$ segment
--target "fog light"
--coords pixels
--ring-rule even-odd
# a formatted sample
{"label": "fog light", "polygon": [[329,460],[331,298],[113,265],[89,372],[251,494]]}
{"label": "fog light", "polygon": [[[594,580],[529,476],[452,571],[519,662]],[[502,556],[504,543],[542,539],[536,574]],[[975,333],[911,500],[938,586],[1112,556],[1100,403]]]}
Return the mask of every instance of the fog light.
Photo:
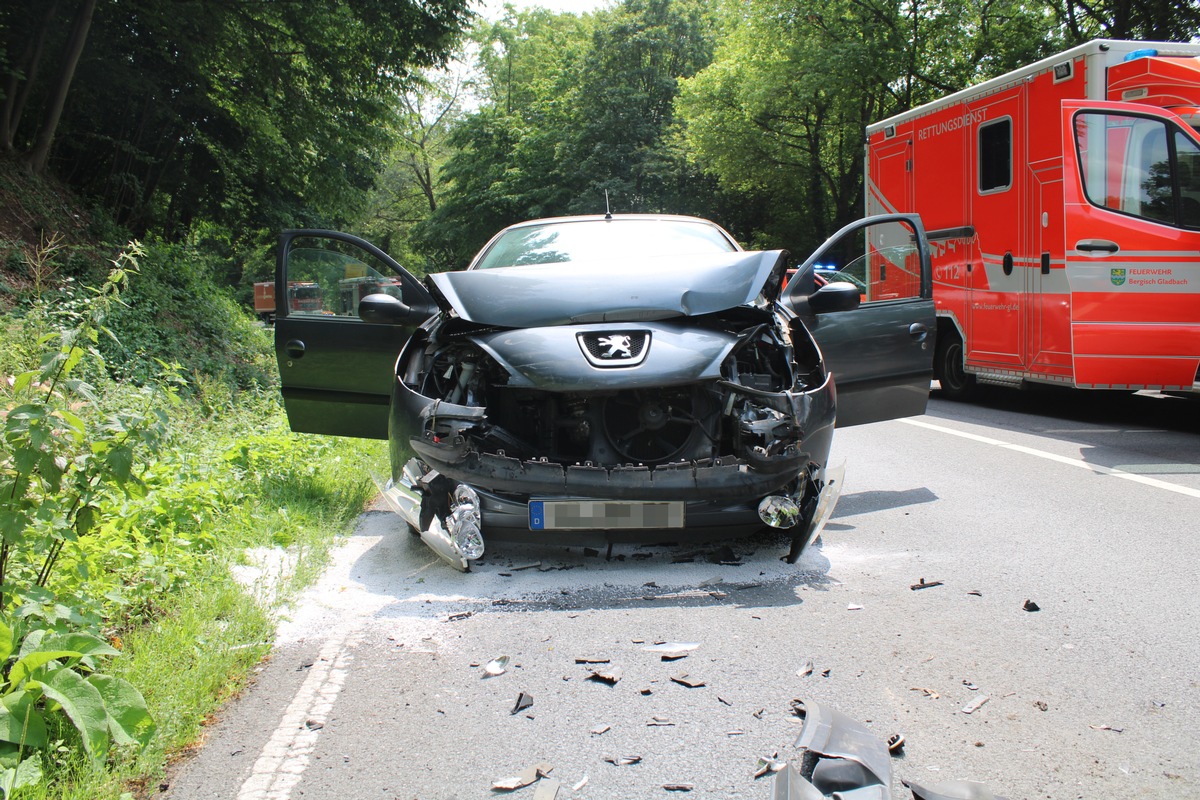
{"label": "fog light", "polygon": [[772,495],[762,499],[758,506],[758,513],[762,521],[773,528],[784,529],[794,527],[800,520],[800,510],[797,504],[789,497]]}
{"label": "fog light", "polygon": [[456,487],[454,496],[455,506],[448,520],[449,534],[465,559],[472,560],[480,558],[484,552],[484,543],[481,531],[481,516],[478,509],[479,500],[475,491],[468,486],[461,484]]}

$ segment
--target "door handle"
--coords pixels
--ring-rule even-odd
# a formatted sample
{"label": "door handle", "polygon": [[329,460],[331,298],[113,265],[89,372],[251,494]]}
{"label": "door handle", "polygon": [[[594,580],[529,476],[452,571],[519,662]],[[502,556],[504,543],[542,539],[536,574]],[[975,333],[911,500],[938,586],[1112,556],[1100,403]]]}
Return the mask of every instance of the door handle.
{"label": "door handle", "polygon": [[913,340],[917,342],[924,342],[928,335],[928,330],[927,326],[921,323],[914,323],[909,326],[908,331]]}
{"label": "door handle", "polygon": [[1119,251],[1119,245],[1112,241],[1100,239],[1087,239],[1076,242],[1076,249],[1083,252],[1102,252],[1115,253]]}
{"label": "door handle", "polygon": [[296,359],[302,358],[306,351],[305,343],[299,340],[294,339],[289,341],[285,345],[285,350],[289,357]]}

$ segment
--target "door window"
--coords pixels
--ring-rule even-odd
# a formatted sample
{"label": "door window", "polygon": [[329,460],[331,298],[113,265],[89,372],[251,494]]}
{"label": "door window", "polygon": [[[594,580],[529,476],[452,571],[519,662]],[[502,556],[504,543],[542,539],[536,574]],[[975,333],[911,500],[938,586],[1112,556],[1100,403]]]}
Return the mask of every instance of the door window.
{"label": "door window", "polygon": [[298,237],[292,241],[287,253],[287,316],[329,317],[357,317],[359,302],[368,295],[378,293],[389,294],[404,301],[404,279],[369,253],[350,243],[322,237]]}
{"label": "door window", "polygon": [[1163,223],[1188,227],[1200,227],[1200,150],[1192,139],[1165,120],[1118,113],[1083,112],[1075,116],[1074,129],[1083,186],[1089,203],[1103,208]]}
{"label": "door window", "polygon": [[1012,186],[1012,118],[1004,118],[996,121],[980,125],[978,129],[979,149],[978,157],[979,173],[979,193],[984,193],[1004,191]]}
{"label": "door window", "polygon": [[920,257],[914,231],[909,225],[899,221],[890,221],[859,228],[841,237],[833,247],[821,255],[823,263],[815,265],[815,274],[827,282],[842,281],[851,283],[858,287],[863,303],[920,298],[922,290]]}

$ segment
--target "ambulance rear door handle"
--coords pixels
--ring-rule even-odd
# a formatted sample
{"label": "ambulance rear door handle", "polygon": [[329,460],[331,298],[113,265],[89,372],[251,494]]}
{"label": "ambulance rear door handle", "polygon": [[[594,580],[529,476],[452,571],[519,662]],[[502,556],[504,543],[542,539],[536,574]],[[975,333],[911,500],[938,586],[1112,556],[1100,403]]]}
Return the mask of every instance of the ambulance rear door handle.
{"label": "ambulance rear door handle", "polygon": [[1111,241],[1100,239],[1087,239],[1076,242],[1076,250],[1083,252],[1100,252],[1115,253],[1119,251],[1119,247],[1117,243]]}

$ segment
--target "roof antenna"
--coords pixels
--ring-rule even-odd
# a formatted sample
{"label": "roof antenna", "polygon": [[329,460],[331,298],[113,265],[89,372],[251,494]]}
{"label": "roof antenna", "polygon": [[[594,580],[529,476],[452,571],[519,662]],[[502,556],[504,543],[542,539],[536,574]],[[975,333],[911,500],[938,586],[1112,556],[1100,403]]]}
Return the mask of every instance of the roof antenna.
{"label": "roof antenna", "polygon": [[604,190],[606,205],[606,212],[604,218],[606,220],[613,220],[609,200],[609,193],[607,189]]}

